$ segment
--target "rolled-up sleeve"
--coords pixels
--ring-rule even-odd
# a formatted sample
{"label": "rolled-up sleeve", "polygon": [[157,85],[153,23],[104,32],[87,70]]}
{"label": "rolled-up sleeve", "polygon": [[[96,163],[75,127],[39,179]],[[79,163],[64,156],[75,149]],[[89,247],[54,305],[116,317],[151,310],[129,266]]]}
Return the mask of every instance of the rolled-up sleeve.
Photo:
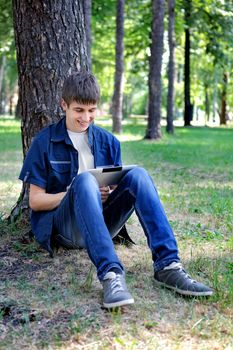
{"label": "rolled-up sleeve", "polygon": [[45,146],[42,139],[36,137],[33,141],[25,158],[24,163],[19,176],[19,179],[26,183],[33,184],[38,186],[46,190],[48,172],[47,171],[46,157]]}

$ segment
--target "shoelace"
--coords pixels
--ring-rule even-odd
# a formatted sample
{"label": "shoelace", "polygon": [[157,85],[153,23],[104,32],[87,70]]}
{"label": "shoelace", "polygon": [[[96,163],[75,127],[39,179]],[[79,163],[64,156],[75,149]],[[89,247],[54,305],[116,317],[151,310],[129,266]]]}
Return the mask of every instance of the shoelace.
{"label": "shoelace", "polygon": [[113,279],[109,279],[111,284],[112,292],[114,294],[120,291],[124,291],[121,281],[120,275],[115,275],[117,276]]}
{"label": "shoelace", "polygon": [[190,280],[190,283],[196,283],[197,281],[191,278],[191,277],[182,267],[181,270],[184,274],[184,276],[185,278]]}
{"label": "shoelace", "polygon": [[191,277],[183,268],[182,264],[178,262],[174,262],[169,265],[170,266],[165,267],[165,270],[170,270],[175,269],[179,270],[183,273],[185,278],[190,280],[190,283],[196,283],[197,281],[191,278]]}

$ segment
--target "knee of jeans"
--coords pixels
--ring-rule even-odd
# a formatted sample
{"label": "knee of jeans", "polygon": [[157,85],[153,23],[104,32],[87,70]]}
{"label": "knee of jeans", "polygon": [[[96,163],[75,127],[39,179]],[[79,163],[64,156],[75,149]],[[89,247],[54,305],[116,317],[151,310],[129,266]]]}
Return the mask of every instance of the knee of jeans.
{"label": "knee of jeans", "polygon": [[135,167],[126,174],[127,177],[132,181],[137,183],[140,182],[148,181],[149,177],[148,173],[144,168],[140,167]]}
{"label": "knee of jeans", "polygon": [[151,177],[145,169],[141,167],[136,167],[127,173],[126,176],[128,176],[128,179],[130,186],[132,189],[136,187],[136,188],[143,189],[147,188],[149,190],[151,187],[156,188],[154,183]]}
{"label": "knee of jeans", "polygon": [[79,189],[86,191],[84,190],[90,191],[90,189],[100,188],[99,187],[97,181],[94,176],[90,173],[89,172],[85,172],[76,176],[73,182],[72,187],[81,190]]}

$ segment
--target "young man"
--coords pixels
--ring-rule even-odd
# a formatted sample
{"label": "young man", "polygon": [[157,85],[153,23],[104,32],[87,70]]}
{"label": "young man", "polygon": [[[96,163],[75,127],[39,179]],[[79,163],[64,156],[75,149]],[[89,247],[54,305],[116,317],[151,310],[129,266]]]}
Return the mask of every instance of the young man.
{"label": "young man", "polygon": [[133,303],[134,299],[126,288],[124,268],[115,251],[112,239],[135,210],[147,238],[148,245],[151,250],[154,269],[154,279],[157,284],[172,289],[181,294],[195,296],[208,296],[213,294],[213,290],[191,278],[182,267],[178,254],[177,243],[162,206],[156,189],[151,178],[143,168],[137,167],[129,171],[115,188],[104,187],[99,188],[96,180],[87,170],[98,166],[121,165],[121,155],[119,141],[109,132],[93,124],[95,118],[100,95],[99,87],[95,78],[91,73],[83,72],[68,77],[63,86],[61,105],[66,116],[57,123],[49,126],[41,131],[34,139],[27,155],[19,179],[30,184],[29,204],[32,210],[31,219],[32,229],[38,242],[53,255],[53,247],[54,243],[70,248],[82,247],[86,249],[90,258],[97,270],[97,275],[103,286],[104,296],[103,306],[107,308],[115,307]]}

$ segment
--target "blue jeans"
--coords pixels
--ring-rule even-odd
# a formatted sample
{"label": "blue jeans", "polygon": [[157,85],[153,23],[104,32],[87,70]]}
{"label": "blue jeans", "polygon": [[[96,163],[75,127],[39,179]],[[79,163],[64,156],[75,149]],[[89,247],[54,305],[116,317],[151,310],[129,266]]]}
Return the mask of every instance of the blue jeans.
{"label": "blue jeans", "polygon": [[59,243],[69,248],[85,247],[91,260],[97,269],[97,276],[101,281],[104,276],[111,268],[116,267],[124,270],[123,266],[116,253],[112,239],[134,211],[135,210],[146,236],[148,245],[151,250],[154,267],[156,271],[160,270],[174,261],[179,261],[177,244],[172,230],[161,203],[156,189],[151,178],[143,168],[137,167],[128,172],[119,183],[117,188],[110,194],[108,200],[103,204],[101,200],[101,196],[97,182],[93,175],[87,172],[76,176],[68,192],[55,212],[54,217],[54,228],[57,235],[57,239]]}

